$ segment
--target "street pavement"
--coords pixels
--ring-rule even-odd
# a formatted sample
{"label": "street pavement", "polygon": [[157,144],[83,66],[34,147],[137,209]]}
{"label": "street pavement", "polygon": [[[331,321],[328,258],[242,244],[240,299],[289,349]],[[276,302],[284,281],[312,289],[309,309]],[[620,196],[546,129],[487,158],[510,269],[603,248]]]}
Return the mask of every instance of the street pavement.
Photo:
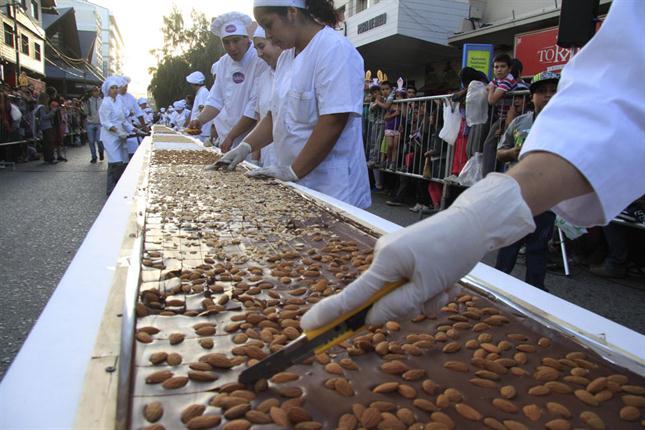
{"label": "street pavement", "polygon": [[[105,202],[106,163],[90,164],[89,148],[84,147],[67,149],[69,162],[50,166],[39,161],[16,165],[15,172],[8,168],[0,169],[0,258],[4,273],[0,294],[0,376],[2,377],[37,319]],[[645,333],[645,314],[642,308],[645,301],[645,280],[641,278],[630,278],[618,281],[599,279],[584,269],[574,266],[572,278],[553,272],[547,274],[546,285],[553,294],[591,310],[641,333]],[[371,212],[401,225],[408,225],[419,221],[419,216],[409,211],[407,207],[390,207],[385,204],[387,197],[383,194],[374,194]],[[522,279],[524,275],[524,266],[519,261],[512,275]],[[483,262],[494,265],[494,254],[485,257]]]}

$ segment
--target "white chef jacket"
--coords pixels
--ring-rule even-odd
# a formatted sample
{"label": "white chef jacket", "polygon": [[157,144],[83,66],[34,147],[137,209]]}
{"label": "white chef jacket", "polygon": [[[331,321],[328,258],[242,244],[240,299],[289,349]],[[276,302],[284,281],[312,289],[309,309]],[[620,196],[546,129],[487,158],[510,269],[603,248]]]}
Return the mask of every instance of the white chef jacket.
{"label": "white chef jacket", "polygon": [[[130,93],[126,93],[125,95],[118,95],[117,99],[121,104],[123,106],[124,112],[128,120],[134,124],[140,125],[139,117],[144,117],[145,114],[138,104],[138,100]],[[135,137],[127,138],[127,145],[129,154],[135,153],[139,145],[139,140]]]}
{"label": "white chef jacket", "polygon": [[173,128],[178,131],[182,129],[188,117],[189,113],[188,109],[185,109],[181,112],[175,112],[172,120],[174,124],[175,124]]}
{"label": "white chef jacket", "polygon": [[[252,98],[255,102],[255,106],[256,115],[260,121],[267,115],[271,108],[273,89],[274,75],[274,71],[271,67],[267,67],[262,73],[257,76],[253,89],[253,93]],[[276,161],[274,147],[273,143],[272,143],[262,148],[261,153],[261,162],[263,167],[267,167],[276,165]]]}
{"label": "white chef jacket", "polygon": [[[241,118],[245,116],[256,120],[255,111],[255,105],[251,101],[251,91],[257,73],[268,67],[265,62],[258,57],[255,48],[251,45],[240,62],[236,62],[227,53],[218,62],[217,77],[208,97],[206,104],[220,110],[219,114],[213,121],[220,139],[224,139]],[[237,146],[246,135],[242,134],[233,143],[233,147]]]}
{"label": "white chef jacket", "polygon": [[99,115],[101,122],[101,140],[107,153],[108,163],[115,163],[120,162],[127,163],[129,159],[126,141],[118,137],[118,133],[114,133],[108,130],[114,126],[117,130],[129,133],[133,131],[132,125],[126,117],[124,108],[119,99],[114,100],[110,97],[104,97],[103,101],[99,110]]}
{"label": "white chef jacket", "polygon": [[[197,92],[195,98],[192,109],[191,116],[191,120],[197,119],[200,113],[200,106],[205,107],[209,96],[209,90],[205,86],[201,86]],[[202,138],[207,138],[210,136],[210,132],[211,124],[214,122],[211,120],[203,125],[201,129],[202,130],[200,136]]]}
{"label": "white chef jacket", "polygon": [[362,106],[364,94],[364,66],[362,58],[348,40],[329,27],[323,27],[299,55],[295,56],[295,49],[286,50],[280,56],[276,69],[272,102],[273,136],[278,165],[290,166],[306,144],[321,115],[341,113],[350,113],[347,125],[332,150],[318,166],[298,183],[358,207],[365,208],[371,206],[371,198],[366,160],[362,142]]}
{"label": "white chef jacket", "polygon": [[645,82],[643,78],[645,67],[645,1],[614,0],[609,13],[597,35],[564,67],[557,92],[537,118],[522,149],[521,157],[533,151],[545,151],[559,155],[576,167],[589,182],[595,192],[565,201],[555,207],[554,211],[574,225],[584,226],[605,225],[633,201],[645,193]]}

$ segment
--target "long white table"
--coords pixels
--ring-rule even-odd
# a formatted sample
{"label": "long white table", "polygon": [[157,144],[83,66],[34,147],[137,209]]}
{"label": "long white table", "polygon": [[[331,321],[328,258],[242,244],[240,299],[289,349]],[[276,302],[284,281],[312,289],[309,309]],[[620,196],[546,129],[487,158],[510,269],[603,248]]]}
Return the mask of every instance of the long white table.
{"label": "long white table", "polygon": [[[84,240],[62,279],[0,385],[0,429],[66,429],[73,428],[88,366],[117,266],[127,265],[128,261],[119,258],[129,218],[132,211],[142,171],[146,169],[145,156],[152,148],[151,138],[147,138],[142,144]],[[485,284],[500,294],[521,303],[530,310],[567,326],[574,332],[593,337],[610,350],[618,351],[642,363],[645,356],[645,336],[547,293],[483,264],[478,264],[469,275],[469,278]],[[298,185],[293,186],[383,233],[395,231],[401,227],[379,217]],[[176,145],[171,144],[155,144],[167,148],[188,148],[186,144]]]}

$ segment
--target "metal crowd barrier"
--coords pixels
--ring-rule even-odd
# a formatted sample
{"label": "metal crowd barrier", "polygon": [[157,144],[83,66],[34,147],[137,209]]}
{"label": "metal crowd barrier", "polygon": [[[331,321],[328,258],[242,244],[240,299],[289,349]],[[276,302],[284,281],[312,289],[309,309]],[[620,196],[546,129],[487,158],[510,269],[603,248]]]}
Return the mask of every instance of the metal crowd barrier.
{"label": "metal crowd barrier", "polygon": [[[504,131],[496,133],[499,128],[505,129],[511,120],[506,118],[496,118],[494,113],[498,105],[489,108],[488,121],[484,124],[468,128],[469,135],[467,143],[463,145],[450,145],[438,137],[443,124],[443,109],[445,102],[450,104],[453,94],[394,100],[388,112],[371,102],[364,105],[364,145],[368,167],[384,172],[442,184],[443,186],[441,209],[445,208],[448,187],[457,185],[454,180],[467,160],[477,152],[486,153],[484,158],[489,164],[488,171],[503,171],[504,167],[496,162],[496,150]],[[529,111],[529,90],[509,92],[500,103],[505,103],[514,113],[513,118]],[[459,158],[455,164],[455,155]],[[462,152],[456,153],[457,148]],[[461,120],[465,123],[465,117]]]}

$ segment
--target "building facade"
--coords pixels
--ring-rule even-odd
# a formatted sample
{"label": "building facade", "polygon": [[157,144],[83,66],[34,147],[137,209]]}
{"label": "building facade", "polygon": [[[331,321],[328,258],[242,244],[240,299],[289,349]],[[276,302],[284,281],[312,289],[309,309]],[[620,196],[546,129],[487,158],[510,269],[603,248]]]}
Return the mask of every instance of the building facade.
{"label": "building facade", "polygon": [[93,64],[100,68],[104,76],[116,75],[122,73],[124,46],[123,40],[118,25],[114,16],[111,11],[107,8],[97,5],[86,0],[58,0],[57,4],[62,7],[73,7],[76,12],[79,30],[85,31],[89,31],[94,28],[98,29],[100,33],[100,49],[96,49],[96,58],[93,59]]}
{"label": "building facade", "polygon": [[[0,46],[0,79],[12,85],[17,85],[17,76],[23,71],[27,77],[39,79],[43,78],[45,73],[45,33],[42,22],[42,7],[48,8],[53,4],[53,0],[18,0],[14,1],[6,1],[0,8],[0,17],[3,28],[3,37]],[[19,66],[16,60],[17,55]]]}

